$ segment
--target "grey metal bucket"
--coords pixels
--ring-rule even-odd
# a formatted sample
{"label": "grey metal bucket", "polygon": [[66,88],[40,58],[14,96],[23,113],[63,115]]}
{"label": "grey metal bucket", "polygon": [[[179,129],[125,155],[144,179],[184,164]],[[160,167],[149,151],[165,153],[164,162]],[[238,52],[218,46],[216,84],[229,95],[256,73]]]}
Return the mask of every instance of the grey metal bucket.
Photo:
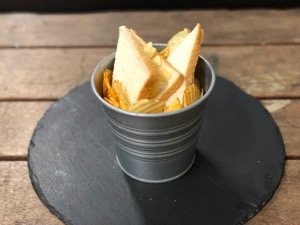
{"label": "grey metal bucket", "polygon": [[[195,74],[198,78],[204,88],[205,92],[204,96],[195,103],[177,111],[165,113],[149,114],[133,113],[119,109],[107,103],[102,97],[102,72],[106,69],[113,69],[115,52],[101,61],[96,67],[93,73],[91,80],[92,89],[100,101],[105,117],[115,142],[116,153],[118,162],[122,170],[129,176],[140,181],[150,183],[161,183],[173,180],[185,174],[193,164],[195,157],[195,145],[198,140],[198,135],[201,125],[206,101],[214,87],[215,79],[215,74],[210,64],[201,56],[199,56]],[[155,47],[159,50],[164,48],[164,44],[156,44]]]}

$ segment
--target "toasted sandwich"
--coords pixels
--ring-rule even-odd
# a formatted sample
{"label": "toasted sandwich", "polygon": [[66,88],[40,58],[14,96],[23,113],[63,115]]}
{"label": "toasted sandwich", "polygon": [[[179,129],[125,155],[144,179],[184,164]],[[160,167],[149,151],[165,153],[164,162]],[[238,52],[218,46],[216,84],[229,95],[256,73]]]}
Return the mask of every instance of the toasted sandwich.
{"label": "toasted sandwich", "polygon": [[[134,30],[129,29],[122,25],[119,29],[119,39],[118,41],[113,74],[113,81],[116,80],[120,81],[123,85],[124,90],[127,96],[128,100],[131,104],[141,99],[150,98],[155,98],[162,101],[166,101],[182,84],[184,80],[184,76],[173,67],[164,57],[160,56],[157,50],[149,45],[140,37],[137,34]],[[168,79],[164,74],[167,74]]]}
{"label": "toasted sandwich", "polygon": [[201,28],[199,22],[195,27],[185,38],[173,52],[168,56],[167,61],[184,76],[184,81],[179,89],[167,99],[166,104],[167,105],[177,98],[182,102],[182,97],[184,92],[188,87],[190,85],[194,83],[194,76],[195,70],[200,52],[200,50],[204,35],[204,31]]}
{"label": "toasted sandwich", "polygon": [[127,97],[130,104],[131,104],[141,99],[148,98],[149,95],[153,86],[159,79],[158,69],[156,64],[151,59],[144,50],[142,45],[132,30],[129,29],[122,25],[119,29],[119,36],[116,53],[113,74],[113,81],[116,80],[120,81],[123,85],[124,91]]}

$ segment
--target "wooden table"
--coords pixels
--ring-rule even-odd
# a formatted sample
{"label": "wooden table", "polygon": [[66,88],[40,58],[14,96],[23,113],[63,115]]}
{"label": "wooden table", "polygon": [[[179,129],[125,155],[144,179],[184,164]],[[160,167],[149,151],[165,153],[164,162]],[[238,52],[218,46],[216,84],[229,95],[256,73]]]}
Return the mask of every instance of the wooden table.
{"label": "wooden table", "polygon": [[278,189],[270,202],[254,217],[246,224],[300,224],[300,28],[300,9],[291,10],[215,10],[132,12],[102,12],[98,13],[45,15],[12,13],[0,14],[0,212],[1,225],[47,225],[63,224],[45,208],[33,190],[28,174],[27,161],[27,150],[32,133],[38,121],[53,101],[63,96],[71,89],[89,80],[94,67],[103,57],[115,50],[118,36],[118,26],[123,25],[136,29],[145,40],[156,42],[166,42],[171,35],[185,27],[192,28],[199,20],[205,30],[205,38],[201,53],[212,63],[217,73],[236,84],[246,92],[260,99],[273,116],[280,128],[284,138],[287,159],[284,176]]}

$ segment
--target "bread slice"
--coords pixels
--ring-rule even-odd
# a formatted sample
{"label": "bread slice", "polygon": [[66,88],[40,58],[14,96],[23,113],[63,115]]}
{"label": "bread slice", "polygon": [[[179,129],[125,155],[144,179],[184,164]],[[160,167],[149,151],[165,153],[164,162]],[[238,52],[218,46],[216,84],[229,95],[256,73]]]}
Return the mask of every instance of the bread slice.
{"label": "bread slice", "polygon": [[194,75],[195,69],[198,59],[200,53],[200,49],[203,38],[204,33],[199,23],[195,26],[195,27],[187,36],[183,41],[170,55],[167,59],[171,64],[174,67],[181,73],[184,75],[185,79],[188,84],[192,84],[194,81]]}
{"label": "bread slice", "polygon": [[178,98],[182,104],[182,99],[184,92],[190,85],[194,83],[194,76],[195,70],[200,52],[201,44],[203,40],[204,34],[203,30],[201,28],[199,22],[195,27],[187,36],[183,41],[170,55],[167,59],[168,62],[180,72],[184,76],[184,80],[180,88],[166,100],[167,107],[174,99]]}
{"label": "bread slice", "polygon": [[151,59],[145,52],[140,42],[133,32],[135,32],[129,29],[122,25],[119,29],[119,36],[116,53],[114,66],[113,73],[113,81],[117,80],[122,83],[124,90],[130,104],[131,104],[141,99],[148,97],[152,87],[159,79],[158,69],[154,62]]}
{"label": "bread slice", "polygon": [[185,91],[188,87],[187,82],[185,81],[183,81],[182,85],[165,101],[167,107],[168,105],[169,107],[170,103],[172,103],[177,97],[182,105],[183,102],[183,96]]}
{"label": "bread slice", "polygon": [[[168,80],[163,86],[153,97],[157,99],[162,101],[166,101],[171,95],[175,93],[176,90],[180,87],[184,80],[184,76],[178,71],[163,57],[156,51],[156,55],[160,58],[161,65],[158,66],[158,71],[160,71],[160,69],[166,70],[171,76]],[[134,30],[133,33],[137,38],[142,45],[145,46],[146,42],[140,37],[138,35]]]}

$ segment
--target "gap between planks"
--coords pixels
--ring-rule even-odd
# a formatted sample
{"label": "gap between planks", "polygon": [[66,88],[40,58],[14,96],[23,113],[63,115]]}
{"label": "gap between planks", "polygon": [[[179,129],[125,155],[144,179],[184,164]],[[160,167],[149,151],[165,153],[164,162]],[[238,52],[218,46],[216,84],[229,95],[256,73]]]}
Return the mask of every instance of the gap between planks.
{"label": "gap between planks", "polygon": [[56,101],[60,98],[21,98],[23,97],[17,98],[1,98],[0,96],[0,102],[42,102],[40,101],[51,102]]}
{"label": "gap between planks", "polygon": [[[3,49],[54,49],[77,49],[86,48],[90,49],[97,48],[116,48],[116,45],[70,45],[66,46],[62,45],[49,45],[45,46],[41,45],[33,45],[23,46],[7,45],[9,46],[4,45],[0,45],[0,50]],[[204,47],[237,47],[266,46],[275,46],[273,47],[280,46],[299,46],[300,42],[283,42],[275,43],[269,42],[271,43],[265,42],[267,43],[202,43],[203,48]]]}
{"label": "gap between planks", "polygon": [[27,156],[0,156],[0,162],[3,161],[11,162],[18,161],[27,161]]}

